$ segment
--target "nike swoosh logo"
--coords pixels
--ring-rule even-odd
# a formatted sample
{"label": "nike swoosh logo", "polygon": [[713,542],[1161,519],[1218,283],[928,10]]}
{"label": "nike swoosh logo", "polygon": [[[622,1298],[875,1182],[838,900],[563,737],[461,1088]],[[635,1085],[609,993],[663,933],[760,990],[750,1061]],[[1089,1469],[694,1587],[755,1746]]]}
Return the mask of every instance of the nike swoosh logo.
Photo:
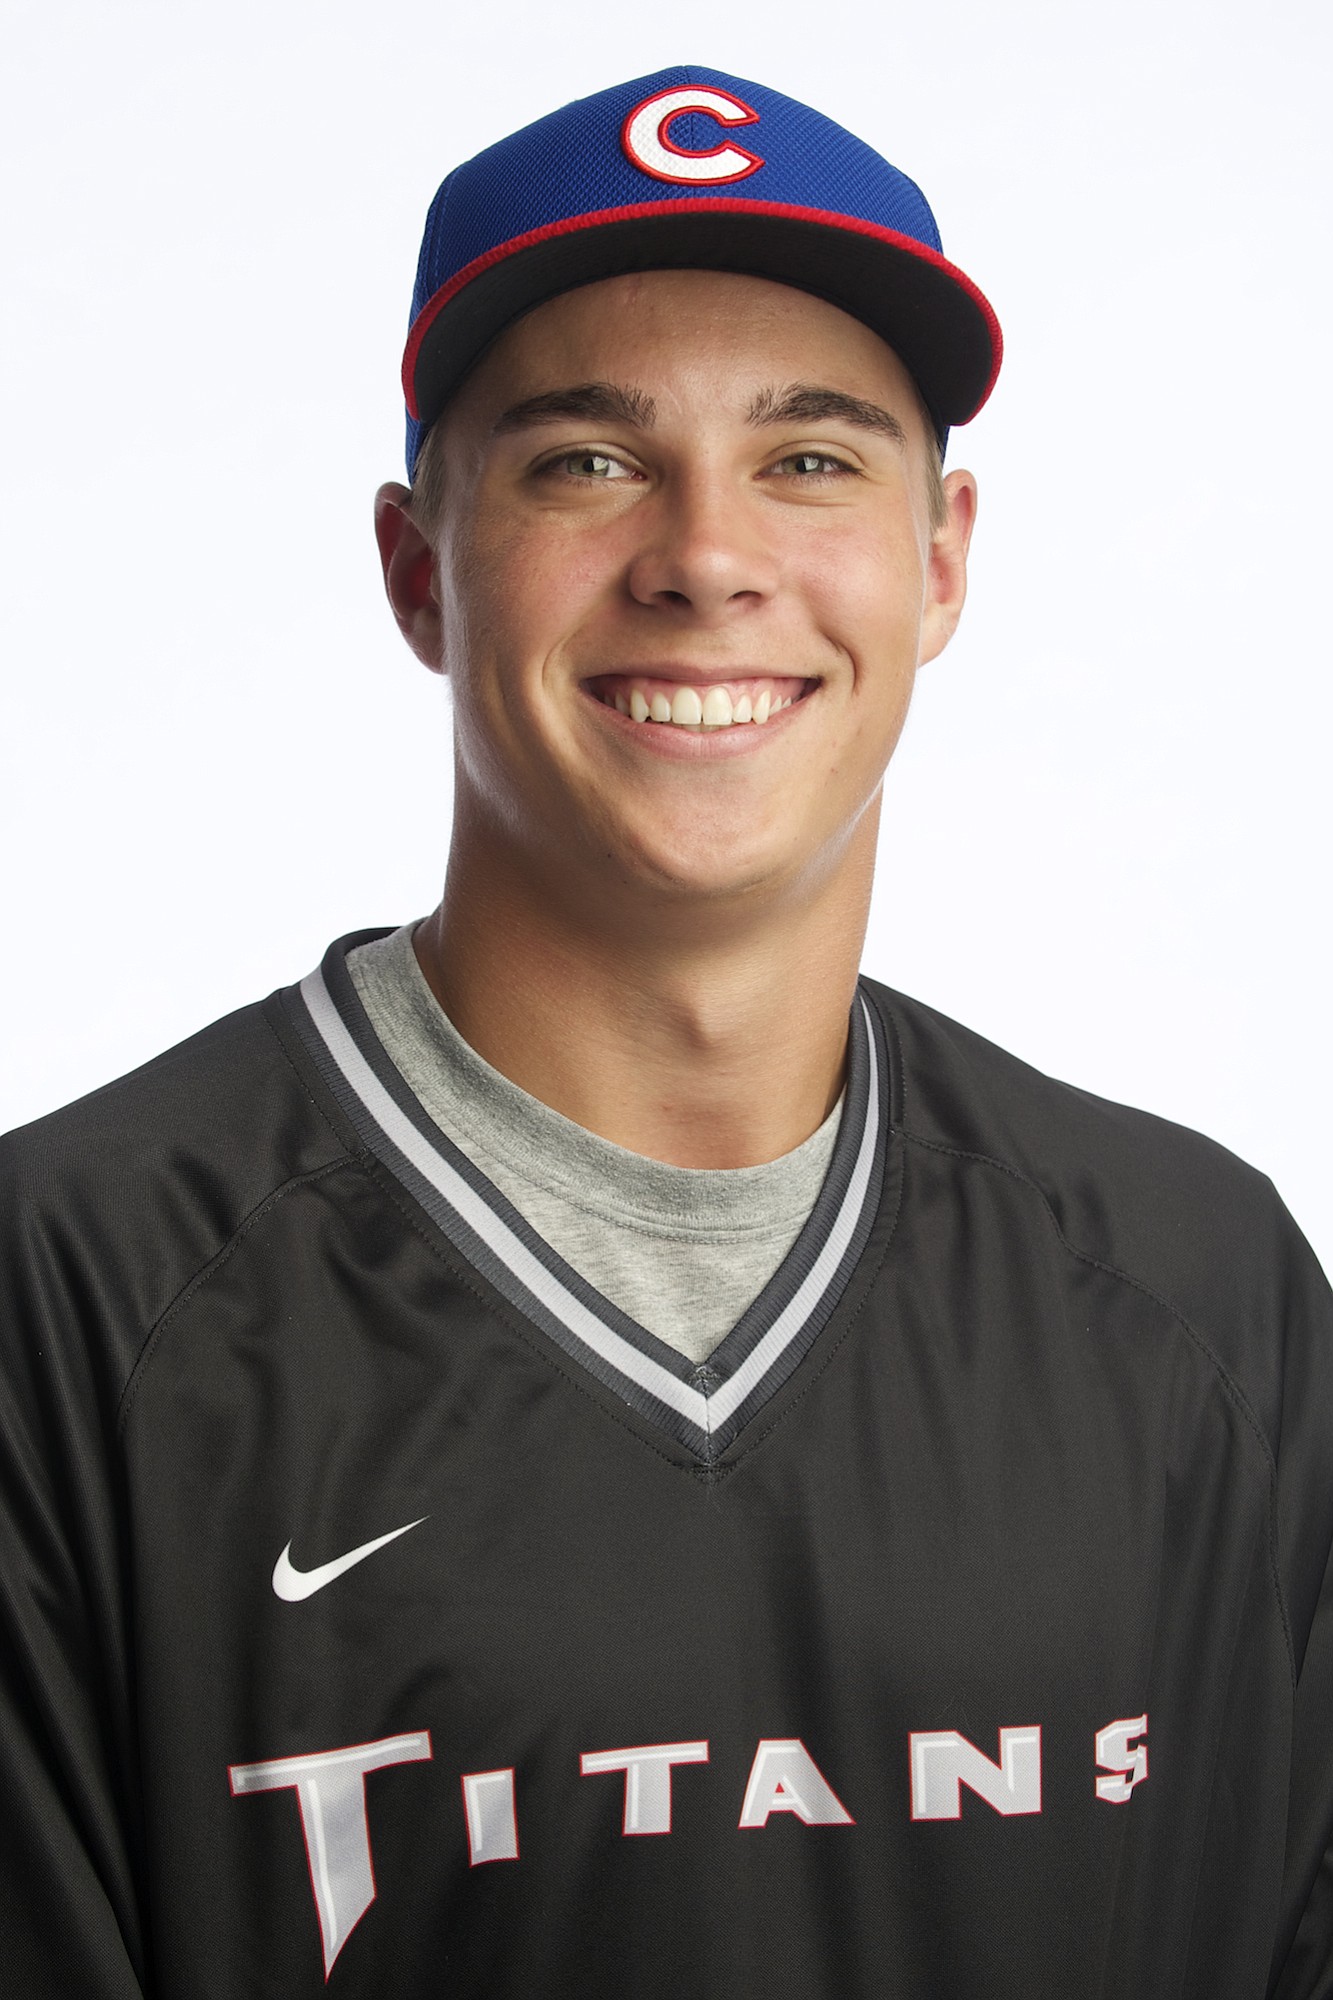
{"label": "nike swoosh logo", "polygon": [[290,1560],[290,1541],[278,1557],[273,1571],[272,1586],[276,1595],[286,1602],[299,1602],[313,1595],[373,1554],[417,1526],[430,1517],[419,1517],[419,1519],[393,1530],[317,1567],[307,1571],[298,1570]]}

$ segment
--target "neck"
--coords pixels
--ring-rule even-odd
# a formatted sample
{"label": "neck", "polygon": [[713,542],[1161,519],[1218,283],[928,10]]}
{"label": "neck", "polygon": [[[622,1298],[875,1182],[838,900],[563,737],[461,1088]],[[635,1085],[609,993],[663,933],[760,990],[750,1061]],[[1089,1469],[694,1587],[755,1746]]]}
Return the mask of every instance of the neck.
{"label": "neck", "polygon": [[850,1010],[867,919],[877,814],[867,812],[836,873],[813,893],[707,912],[640,904],[636,913],[588,897],[572,903],[456,825],[444,900],[416,933],[417,958],[436,997],[469,1045],[512,1082],[591,1132],[641,1155],[689,1168],[735,1168],[767,1162],[795,1148],[825,1121],[842,1088]]}

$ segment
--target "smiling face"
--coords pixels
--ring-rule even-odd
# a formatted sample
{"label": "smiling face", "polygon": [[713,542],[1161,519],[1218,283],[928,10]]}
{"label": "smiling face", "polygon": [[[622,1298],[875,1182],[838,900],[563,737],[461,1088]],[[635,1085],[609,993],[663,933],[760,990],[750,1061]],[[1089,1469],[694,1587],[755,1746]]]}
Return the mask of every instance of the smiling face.
{"label": "smiling face", "polygon": [[909,376],[878,336],[834,307],[786,286],[722,273],[652,271],[567,292],[528,315],[497,340],[442,417],[435,446],[443,498],[424,550],[393,501],[382,500],[381,537],[391,598],[410,643],[454,686],[457,836],[565,896],[721,900],[810,893],[846,864],[869,870],[880,781],[905,719],[916,667],[945,645],[961,608],[973,489],[966,473],[949,476],[944,522],[932,525],[931,439]]}

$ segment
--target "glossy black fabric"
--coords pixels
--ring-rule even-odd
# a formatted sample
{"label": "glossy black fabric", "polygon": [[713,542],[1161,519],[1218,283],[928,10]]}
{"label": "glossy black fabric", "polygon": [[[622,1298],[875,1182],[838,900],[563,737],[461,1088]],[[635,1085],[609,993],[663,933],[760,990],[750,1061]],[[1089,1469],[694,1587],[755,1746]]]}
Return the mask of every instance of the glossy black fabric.
{"label": "glossy black fabric", "polygon": [[[1333,1520],[1333,1314],[1323,1277],[1266,1182],[1204,1139],[1050,1082],[915,1002],[871,988],[888,1032],[892,1126],[881,1210],[847,1290],[796,1371],[707,1468],[522,1321],[354,1137],[276,1000],[228,1019],[135,1075],[4,1142],[0,1442],[0,1775],[8,1837],[0,1885],[0,1977],[14,1994],[189,2000],[226,1996],[633,2000],[880,2000],[880,1996],[1313,1998],[1333,1994],[1333,1610],[1325,1582]],[[295,1790],[233,1795],[233,1769],[428,1732],[430,1753],[368,1773],[363,1796],[376,1893],[329,1969]],[[953,1730],[996,1763],[1002,1729],[1040,1729],[1040,1810],[1006,1814],[964,1786],[957,1819],[914,1819],[910,1735]],[[670,1832],[626,1837],[622,1776],[579,1773],[583,1752],[704,1740],[709,1758],[674,1769]],[[737,1825],[760,1743],[800,1741],[854,1824],[809,1824],[779,1803],[762,1826]],[[471,1866],[461,1778],[513,1769],[519,1855]],[[1149,1774],[1121,1804],[1097,1795],[1096,1732],[1145,1714]],[[300,1603],[280,1600],[270,1579],[283,1546],[303,1571],[414,1521],[421,1523]]]}

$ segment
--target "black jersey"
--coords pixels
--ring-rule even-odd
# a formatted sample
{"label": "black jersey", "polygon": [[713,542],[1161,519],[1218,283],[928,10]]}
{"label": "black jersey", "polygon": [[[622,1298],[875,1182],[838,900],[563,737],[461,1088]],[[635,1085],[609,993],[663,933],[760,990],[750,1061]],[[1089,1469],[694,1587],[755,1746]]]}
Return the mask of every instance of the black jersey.
{"label": "black jersey", "polygon": [[344,965],[336,946],[319,973],[4,1143],[0,1750],[6,1843],[0,1875],[0,1981],[24,1999],[539,2000],[883,2000],[1154,2000],[1310,2000],[1333,1993],[1333,1312],[1319,1269],[1265,1180],[1204,1139],[1050,1081],[919,1004],[863,981],[852,1011],[847,1104],[824,1192],[786,1262],[703,1368],[636,1326],[564,1264],[422,1113],[370,1030]]}

